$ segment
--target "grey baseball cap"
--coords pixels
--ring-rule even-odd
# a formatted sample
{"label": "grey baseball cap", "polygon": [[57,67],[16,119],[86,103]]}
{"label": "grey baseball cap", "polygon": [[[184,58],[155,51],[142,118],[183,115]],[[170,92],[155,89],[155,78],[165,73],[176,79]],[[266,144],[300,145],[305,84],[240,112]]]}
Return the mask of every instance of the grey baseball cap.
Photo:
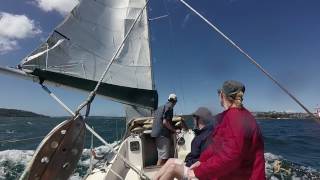
{"label": "grey baseball cap", "polygon": [[197,116],[203,120],[205,124],[207,124],[212,123],[213,119],[214,119],[212,114],[210,110],[208,108],[204,107],[200,107],[193,113],[192,114],[193,116]]}
{"label": "grey baseball cap", "polygon": [[218,93],[222,91],[222,92],[228,96],[232,96],[237,93],[241,91],[244,93],[245,91],[245,86],[240,82],[232,80],[229,80],[224,82],[222,88],[220,89],[218,89]]}

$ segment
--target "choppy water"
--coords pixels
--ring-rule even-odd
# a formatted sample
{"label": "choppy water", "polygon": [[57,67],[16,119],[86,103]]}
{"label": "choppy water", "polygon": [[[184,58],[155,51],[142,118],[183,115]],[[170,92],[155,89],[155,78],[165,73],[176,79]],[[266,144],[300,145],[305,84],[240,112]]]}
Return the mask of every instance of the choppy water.
{"label": "choppy water", "polygon": [[[263,132],[265,143],[266,170],[268,179],[320,179],[320,125],[310,120],[258,120]],[[0,118],[0,179],[12,180],[17,178],[22,172],[25,166],[32,157],[34,150],[42,139],[41,137],[46,135],[51,129],[65,119],[63,118]],[[87,122],[94,127],[96,131],[112,144],[121,137],[125,127],[123,118],[114,118],[98,117],[89,119]],[[78,164],[78,167],[75,173],[70,179],[77,180],[84,176],[89,165],[89,161],[90,152],[88,149],[90,146],[90,135],[86,136],[86,148],[83,152],[81,159]],[[278,159],[282,162],[284,169],[290,170],[290,172],[283,170],[276,174],[273,169],[273,165]],[[104,152],[108,151],[108,147],[102,146],[96,139],[94,143],[98,154]],[[15,140],[20,140],[22,139],[30,139],[28,140],[13,142]],[[11,142],[6,141],[11,139]]]}

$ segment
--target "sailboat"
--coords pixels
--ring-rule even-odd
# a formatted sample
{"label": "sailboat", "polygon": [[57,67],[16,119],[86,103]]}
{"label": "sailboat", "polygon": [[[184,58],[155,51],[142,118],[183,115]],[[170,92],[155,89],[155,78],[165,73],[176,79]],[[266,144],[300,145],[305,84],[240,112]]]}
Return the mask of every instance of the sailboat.
{"label": "sailboat", "polygon": [[[45,43],[41,44],[38,48],[25,58],[15,68],[0,67],[1,73],[27,79],[40,84],[42,88],[70,114],[71,118],[63,122],[53,129],[43,140],[38,147],[31,162],[24,172],[20,179],[24,180],[39,179],[68,179],[72,173],[79,159],[84,146],[85,128],[106,145],[110,145],[84,122],[90,112],[90,105],[96,95],[100,95],[125,105],[127,129],[123,140],[116,146],[111,148],[115,155],[110,162],[106,160],[103,165],[92,169],[85,178],[89,180],[138,179],[151,179],[160,167],[155,166],[157,158],[155,144],[150,135],[153,118],[152,114],[158,105],[158,94],[155,88],[151,55],[147,6],[150,0],[81,0],[79,4],[74,8],[61,24],[56,27]],[[46,85],[50,84],[91,92],[85,101],[74,111],[70,110]],[[235,47],[304,109],[311,114],[304,106],[250,56],[209,21],[194,9],[182,0],[179,0],[197,15]],[[175,144],[173,148],[176,158],[184,159],[185,155],[190,151],[190,146],[193,135],[192,131],[188,130],[175,137]],[[184,120],[180,117],[175,117],[174,121],[178,124]],[[85,107],[85,113],[81,114]]]}

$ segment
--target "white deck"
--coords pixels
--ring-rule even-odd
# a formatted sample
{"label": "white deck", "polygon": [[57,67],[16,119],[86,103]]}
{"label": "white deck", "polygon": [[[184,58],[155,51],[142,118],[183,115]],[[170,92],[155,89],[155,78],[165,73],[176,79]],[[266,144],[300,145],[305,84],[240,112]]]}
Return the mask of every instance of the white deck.
{"label": "white deck", "polygon": [[[125,140],[121,144],[117,154],[111,162],[111,163],[108,167],[104,167],[100,169],[95,169],[92,174],[87,177],[86,180],[117,180],[121,179],[130,180],[138,180],[140,179],[139,175],[128,166],[124,162],[120,157],[119,159],[119,154],[125,157],[131,163],[137,168],[147,175],[151,179],[160,168],[159,166],[155,166],[157,161],[157,152],[154,140],[150,135],[152,124],[153,118],[140,118],[131,122],[128,126],[129,134]],[[190,152],[191,146],[191,142],[194,136],[193,132],[190,129],[189,131],[185,131],[179,135],[179,137],[174,137],[175,140],[180,137],[182,137],[185,139],[185,145],[177,145],[174,143],[175,154],[175,158],[178,158],[184,160],[186,155]],[[176,118],[173,120],[178,122],[182,120],[181,118]]]}

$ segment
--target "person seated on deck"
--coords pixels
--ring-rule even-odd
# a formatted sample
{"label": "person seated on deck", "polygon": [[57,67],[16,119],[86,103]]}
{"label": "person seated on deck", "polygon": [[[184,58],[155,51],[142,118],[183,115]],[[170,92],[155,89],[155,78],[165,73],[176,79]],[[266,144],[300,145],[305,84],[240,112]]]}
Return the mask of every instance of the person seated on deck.
{"label": "person seated on deck", "polygon": [[168,102],[164,105],[160,107],[156,110],[155,115],[154,121],[152,127],[151,137],[154,137],[156,142],[158,157],[157,165],[162,165],[171,157],[173,157],[173,143],[172,134],[175,133],[179,133],[181,129],[176,129],[173,124],[172,120],[173,116],[173,109],[175,105],[177,102],[177,96],[174,94],[170,94],[168,98]]}
{"label": "person seated on deck", "polygon": [[188,168],[189,167],[193,164],[198,161],[199,158],[201,153],[207,146],[210,142],[210,138],[209,140],[208,137],[211,133],[215,124],[215,119],[209,109],[208,109],[204,107],[200,107],[192,114],[193,118],[194,128],[193,130],[195,135],[191,143],[191,152],[186,156],[185,160],[185,164]]}
{"label": "person seated on deck", "polygon": [[[216,123],[216,118],[220,115],[214,116],[213,116],[209,109],[208,109],[204,107],[200,107],[192,114],[194,127],[193,131],[194,131],[195,136],[192,141],[191,144],[191,152],[187,154],[186,159],[185,157],[184,166],[189,167],[193,164],[198,161],[199,158],[201,153],[211,142],[212,141],[208,138],[212,132]],[[176,159],[169,159],[166,163],[156,175],[160,175],[167,171],[168,169],[172,167],[172,164],[182,164],[184,163],[180,160]],[[154,178],[157,179],[159,178]]]}
{"label": "person seated on deck", "polygon": [[190,167],[186,167],[178,159],[168,159],[168,165],[163,166],[153,179],[157,180],[186,179],[215,180],[266,180],[265,171],[264,148],[263,138],[259,127],[255,119],[249,111],[242,104],[245,87],[242,83],[235,81],[226,81],[218,92],[221,106],[226,110],[221,113],[221,120],[214,130],[211,136],[212,142],[201,154],[199,160]]}

